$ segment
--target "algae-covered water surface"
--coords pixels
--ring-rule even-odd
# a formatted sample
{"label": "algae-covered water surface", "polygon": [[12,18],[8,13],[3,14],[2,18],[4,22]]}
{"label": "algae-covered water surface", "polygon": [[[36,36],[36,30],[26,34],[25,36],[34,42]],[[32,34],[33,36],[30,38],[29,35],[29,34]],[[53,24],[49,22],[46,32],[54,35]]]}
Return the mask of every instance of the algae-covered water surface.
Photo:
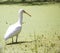
{"label": "algae-covered water surface", "polygon": [[[56,4],[42,5],[27,6],[16,5],[18,4],[14,5],[0,5],[0,45],[2,45],[2,49],[3,53],[60,53],[60,4]],[[10,43],[11,43],[12,39],[11,41],[11,38],[6,41],[4,40],[4,36],[8,27],[12,24],[15,24],[13,23],[17,22],[18,18],[18,10],[21,9],[21,8],[28,12],[28,13],[32,15],[32,17],[27,16],[29,15],[24,14],[23,17],[23,22],[22,29],[18,37],[18,43],[16,44],[12,44],[8,45],[7,46],[5,42]],[[15,43],[15,38],[17,37],[14,37],[14,41]]]}

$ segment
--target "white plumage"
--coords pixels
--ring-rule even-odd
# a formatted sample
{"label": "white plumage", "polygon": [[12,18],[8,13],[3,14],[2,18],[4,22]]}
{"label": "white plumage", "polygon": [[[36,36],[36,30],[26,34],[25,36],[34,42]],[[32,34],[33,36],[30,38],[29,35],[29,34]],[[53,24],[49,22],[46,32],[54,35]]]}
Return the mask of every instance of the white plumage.
{"label": "white plumage", "polygon": [[18,34],[21,30],[21,25],[20,27],[18,23],[17,23],[15,24],[14,24],[10,26],[9,27],[5,35],[4,39],[6,40],[14,36],[14,35],[18,35]]}
{"label": "white plumage", "polygon": [[16,36],[16,43],[17,41],[18,35],[21,30],[22,26],[23,14],[23,12],[29,15],[30,17],[31,15],[27,13],[27,12],[22,9],[21,9],[17,12],[19,13],[19,17],[18,21],[14,24],[9,26],[7,31],[4,37],[5,41],[6,40],[10,38],[12,38],[12,43],[13,41],[13,36]]}

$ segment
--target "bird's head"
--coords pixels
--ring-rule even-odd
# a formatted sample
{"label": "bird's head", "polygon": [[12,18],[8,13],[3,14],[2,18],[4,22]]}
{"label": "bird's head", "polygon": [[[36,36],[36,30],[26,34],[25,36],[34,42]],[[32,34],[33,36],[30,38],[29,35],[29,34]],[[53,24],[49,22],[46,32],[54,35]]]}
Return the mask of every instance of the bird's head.
{"label": "bird's head", "polygon": [[21,9],[17,12],[21,13],[25,13],[31,17],[32,16],[23,9]]}

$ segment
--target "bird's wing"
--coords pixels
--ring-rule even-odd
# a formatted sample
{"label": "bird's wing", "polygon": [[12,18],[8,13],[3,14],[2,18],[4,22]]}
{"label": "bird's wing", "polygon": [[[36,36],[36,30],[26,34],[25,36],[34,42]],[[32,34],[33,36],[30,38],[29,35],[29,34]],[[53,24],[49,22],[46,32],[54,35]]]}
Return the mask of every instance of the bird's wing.
{"label": "bird's wing", "polygon": [[11,25],[8,29],[6,33],[5,38],[8,38],[13,36],[19,33],[21,29],[21,26],[13,25]]}

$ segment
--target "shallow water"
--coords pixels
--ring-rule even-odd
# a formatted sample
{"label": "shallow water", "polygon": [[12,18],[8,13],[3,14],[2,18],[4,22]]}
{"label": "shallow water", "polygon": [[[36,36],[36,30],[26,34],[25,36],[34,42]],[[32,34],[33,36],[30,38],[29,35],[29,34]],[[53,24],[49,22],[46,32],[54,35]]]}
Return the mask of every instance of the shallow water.
{"label": "shallow water", "polygon": [[[60,53],[60,4],[52,4],[50,5],[46,5],[36,6],[38,5],[34,6],[27,6],[13,5],[0,5],[0,43],[3,45],[4,49],[3,47],[4,53]],[[18,11],[21,7],[22,8],[26,10],[26,11],[32,15],[32,17],[27,16],[29,15],[24,14],[22,29],[21,33],[19,35],[18,42],[20,43],[16,44],[6,45],[5,46],[4,35],[9,25],[13,24],[14,23],[18,20]],[[10,39],[6,41],[8,42],[6,43],[11,43],[11,39]],[[15,36],[14,38],[14,43],[15,41]]]}

